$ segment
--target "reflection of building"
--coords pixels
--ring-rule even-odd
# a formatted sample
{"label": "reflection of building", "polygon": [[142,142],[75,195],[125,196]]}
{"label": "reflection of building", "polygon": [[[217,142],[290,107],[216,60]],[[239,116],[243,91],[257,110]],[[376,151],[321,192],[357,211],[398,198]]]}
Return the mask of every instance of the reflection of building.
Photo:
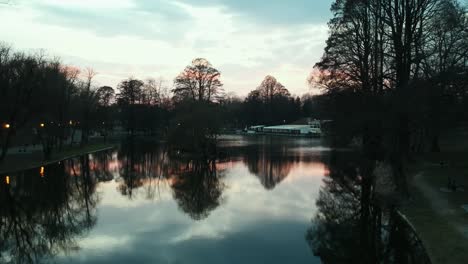
{"label": "reflection of building", "polygon": [[268,134],[282,134],[286,135],[307,136],[319,136],[321,135],[321,131],[319,126],[315,124],[313,125],[284,125],[272,126],[264,127],[262,131],[263,133]]}

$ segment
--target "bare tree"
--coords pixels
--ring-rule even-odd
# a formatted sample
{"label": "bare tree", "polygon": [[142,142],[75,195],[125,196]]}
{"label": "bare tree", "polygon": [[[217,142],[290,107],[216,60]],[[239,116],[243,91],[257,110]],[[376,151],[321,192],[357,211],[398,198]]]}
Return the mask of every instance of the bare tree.
{"label": "bare tree", "polygon": [[39,90],[42,86],[44,78],[44,71],[46,68],[46,62],[42,56],[34,56],[12,51],[8,46],[0,45],[0,82],[1,86],[0,91],[0,118],[2,125],[0,135],[1,139],[1,145],[0,162],[5,158],[7,150],[10,145],[12,138],[16,131],[25,125],[31,119],[33,112],[32,102],[34,102],[33,95],[38,94]]}
{"label": "bare tree", "polygon": [[81,145],[88,143],[91,126],[91,114],[93,110],[96,105],[96,93],[92,89],[92,82],[97,73],[91,68],[89,67],[85,69],[84,76],[84,82],[82,83],[83,91],[82,89],[83,103],[83,116],[81,128],[82,129],[81,138]]}
{"label": "bare tree", "polygon": [[142,91],[144,85],[143,81],[134,78],[130,78],[123,81],[118,85],[119,94],[117,95],[118,99],[118,104],[123,108],[124,112],[124,119],[123,119],[127,126],[127,129],[133,137],[135,130],[136,126],[135,121],[136,115],[135,117],[136,105],[142,103],[142,99],[143,89]]}
{"label": "bare tree", "polygon": [[98,88],[96,92],[96,96],[98,100],[99,105],[104,106],[110,106],[114,98],[115,94],[115,92],[113,88],[109,86],[103,86],[99,88]]}
{"label": "bare tree", "polygon": [[265,77],[265,78],[257,89],[261,98],[262,98],[265,103],[272,103],[274,97],[277,96],[282,96],[289,97],[290,95],[289,91],[279,82],[277,81],[275,77],[269,75]]}
{"label": "bare tree", "polygon": [[216,69],[205,59],[202,58],[198,58],[193,60],[191,65],[187,66],[184,71],[179,74],[174,81],[175,88],[172,91],[174,94],[176,100],[185,100],[187,99],[197,101],[206,101],[210,102],[217,101],[222,92],[222,87],[223,85],[220,80],[221,73]]}

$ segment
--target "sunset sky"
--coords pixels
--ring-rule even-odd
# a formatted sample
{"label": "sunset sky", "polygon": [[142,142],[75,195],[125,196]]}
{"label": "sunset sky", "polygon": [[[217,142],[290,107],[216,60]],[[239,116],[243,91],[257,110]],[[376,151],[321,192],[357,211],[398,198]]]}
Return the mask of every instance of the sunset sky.
{"label": "sunset sky", "polygon": [[14,48],[29,51],[44,49],[50,57],[61,56],[63,63],[80,67],[92,67],[98,74],[96,78],[97,85],[109,85],[115,87],[119,81],[130,76],[143,79],[162,77],[170,88],[174,78],[193,58],[204,57],[222,72],[225,91],[244,96],[258,85],[267,74],[273,75],[289,89],[291,93],[298,95],[311,91],[306,82],[309,73],[322,54],[327,34],[327,22],[331,16],[330,8],[331,0],[174,0],[0,0],[0,29],[1,41],[11,44]]}

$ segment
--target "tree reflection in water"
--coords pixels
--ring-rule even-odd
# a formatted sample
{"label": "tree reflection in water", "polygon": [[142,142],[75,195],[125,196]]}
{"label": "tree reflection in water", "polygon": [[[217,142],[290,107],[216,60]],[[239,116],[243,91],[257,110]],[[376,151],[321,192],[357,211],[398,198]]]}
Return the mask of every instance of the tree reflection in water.
{"label": "tree reflection in water", "polygon": [[186,160],[181,158],[173,157],[169,159],[165,152],[164,146],[157,144],[150,144],[138,141],[130,140],[123,143],[118,155],[119,165],[119,173],[121,177],[118,188],[121,194],[131,199],[135,197],[139,190],[143,191],[146,199],[154,199],[161,182],[165,184],[167,183],[172,190],[174,198],[183,212],[187,213],[190,217],[196,220],[200,220],[205,218],[219,205],[224,185],[219,178],[223,170],[218,171],[216,167],[218,163],[214,160]]}
{"label": "tree reflection in water", "polygon": [[77,249],[75,238],[94,226],[96,222],[96,205],[98,198],[95,192],[96,180],[90,173],[89,158],[83,157],[76,160],[71,160],[49,165],[42,169],[33,169],[13,175],[2,175],[0,186],[0,238],[0,263],[35,263],[47,258],[51,257],[59,252],[69,252]]}
{"label": "tree reflection in water", "polygon": [[315,255],[319,256],[323,263],[337,264],[342,263],[361,263],[365,264],[384,263],[396,263],[400,264],[415,263],[431,263],[425,250],[414,231],[396,209],[395,200],[388,197],[384,199],[375,184],[382,175],[377,175],[373,164],[351,153],[332,153],[327,164],[329,168],[329,176],[324,178],[324,184],[316,201],[318,211],[313,221],[312,226],[306,234],[306,238]]}
{"label": "tree reflection in water", "polygon": [[177,202],[180,208],[194,220],[200,220],[206,218],[210,212],[219,206],[224,185],[220,180],[220,175],[218,174],[215,161],[196,160],[188,162],[176,173],[172,179],[171,184],[174,198]]}
{"label": "tree reflection in water", "polygon": [[146,142],[131,140],[121,143],[121,148],[118,153],[119,173],[121,178],[118,188],[121,194],[131,199],[133,198],[137,189],[144,186],[146,198],[153,199],[160,180],[163,180],[168,171],[168,162],[163,147],[155,144],[149,144]]}
{"label": "tree reflection in water", "polygon": [[262,145],[255,146],[245,149],[243,155],[245,158],[244,160],[250,172],[259,178],[261,183],[265,189],[270,190],[274,189],[276,185],[286,178],[289,174],[295,163],[297,163],[301,160],[299,156],[291,156],[286,152],[287,148],[270,144]]}
{"label": "tree reflection in water", "polygon": [[[266,190],[272,190],[289,175],[293,168],[302,162],[316,161],[320,159],[320,154],[310,155],[292,152],[288,141],[270,142],[266,144],[259,144],[237,147],[219,148],[227,153],[223,160],[209,161],[183,161],[184,157],[173,156],[169,157],[166,153],[163,145],[136,140],[128,140],[122,144],[117,156],[119,167],[118,171],[120,175],[118,189],[121,194],[131,199],[142,192],[147,199],[154,199],[161,183],[187,189],[189,185],[195,188],[192,195],[205,195],[209,187],[214,189],[211,196],[222,191],[219,174],[226,169],[221,167],[238,162],[243,162],[251,173],[260,179],[261,183]],[[201,187],[205,188],[205,192],[198,192]],[[187,175],[196,175],[191,178]],[[217,175],[208,177],[207,175]],[[207,163],[212,165],[203,165]]]}

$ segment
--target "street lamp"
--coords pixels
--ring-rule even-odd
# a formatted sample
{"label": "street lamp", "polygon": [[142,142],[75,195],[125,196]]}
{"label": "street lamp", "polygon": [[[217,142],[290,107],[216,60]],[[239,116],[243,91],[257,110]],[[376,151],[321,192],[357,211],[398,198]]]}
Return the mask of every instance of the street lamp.
{"label": "street lamp", "polygon": [[4,123],[4,128],[7,129],[8,129],[10,128],[10,124],[6,123],[5,125]]}
{"label": "street lamp", "polygon": [[45,124],[44,123],[40,123],[40,127],[43,128],[45,127]]}

